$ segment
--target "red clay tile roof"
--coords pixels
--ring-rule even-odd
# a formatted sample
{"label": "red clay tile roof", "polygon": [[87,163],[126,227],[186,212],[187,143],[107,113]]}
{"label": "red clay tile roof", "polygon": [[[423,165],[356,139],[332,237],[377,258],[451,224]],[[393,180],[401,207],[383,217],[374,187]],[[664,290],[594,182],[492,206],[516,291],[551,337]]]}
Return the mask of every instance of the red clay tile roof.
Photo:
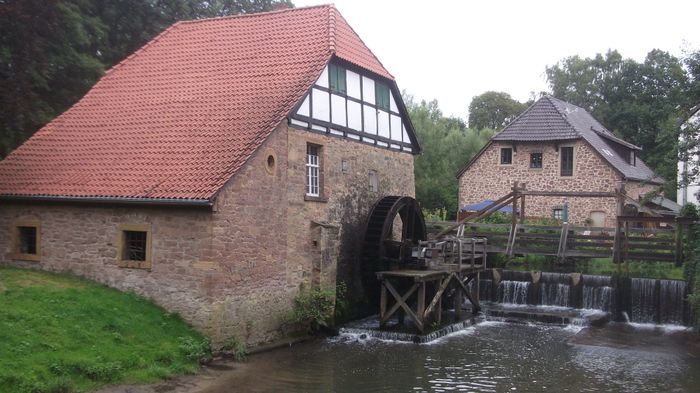
{"label": "red clay tile roof", "polygon": [[246,161],[310,88],[333,55],[387,78],[393,78],[332,5],[324,5],[264,13],[177,23],[109,71],[77,104],[48,124],[0,163],[0,196],[44,196],[53,197],[209,200]]}

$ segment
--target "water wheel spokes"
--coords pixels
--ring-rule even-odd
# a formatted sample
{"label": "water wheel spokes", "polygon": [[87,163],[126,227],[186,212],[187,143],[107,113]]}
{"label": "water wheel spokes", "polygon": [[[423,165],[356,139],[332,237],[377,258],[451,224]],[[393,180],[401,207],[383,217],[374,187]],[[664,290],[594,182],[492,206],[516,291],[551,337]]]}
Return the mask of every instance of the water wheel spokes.
{"label": "water wheel spokes", "polygon": [[405,268],[412,263],[411,251],[413,247],[418,245],[419,241],[427,239],[424,219],[419,204],[414,198],[398,196],[387,196],[378,201],[371,210],[367,223],[361,255],[362,273],[363,286],[370,305],[377,304],[379,296],[379,284],[375,272]]}

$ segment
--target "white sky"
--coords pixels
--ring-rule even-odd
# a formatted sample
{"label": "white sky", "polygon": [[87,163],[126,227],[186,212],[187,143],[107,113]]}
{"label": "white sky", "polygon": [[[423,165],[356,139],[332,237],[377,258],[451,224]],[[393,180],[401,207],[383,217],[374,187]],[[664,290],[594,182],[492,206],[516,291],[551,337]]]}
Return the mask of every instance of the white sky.
{"label": "white sky", "polygon": [[[490,90],[506,92],[521,102],[528,100],[531,92],[546,91],[545,68],[569,56],[576,55],[587,57],[616,48],[624,57],[642,61],[651,48],[659,48],[681,57],[683,49],[700,50],[700,1],[659,0],[655,1],[579,0],[540,1],[536,0],[505,1],[483,0],[470,1],[444,0],[412,1],[368,0],[335,0],[336,7],[388,70],[395,76],[400,89],[405,90],[417,100],[437,99],[444,114],[467,118],[467,110],[472,97]],[[333,0],[292,0],[297,7],[329,3]]]}

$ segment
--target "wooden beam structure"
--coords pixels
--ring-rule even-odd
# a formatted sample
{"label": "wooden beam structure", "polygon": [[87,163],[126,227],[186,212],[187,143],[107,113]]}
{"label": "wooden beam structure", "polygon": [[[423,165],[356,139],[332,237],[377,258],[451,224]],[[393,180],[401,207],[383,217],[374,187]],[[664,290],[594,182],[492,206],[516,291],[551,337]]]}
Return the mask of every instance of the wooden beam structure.
{"label": "wooden beam structure", "polygon": [[[465,264],[456,270],[452,268],[443,270],[402,270],[384,271],[376,273],[381,285],[380,308],[380,328],[385,328],[388,322],[398,311],[403,310],[411,319],[419,332],[423,333],[431,321],[441,323],[443,298],[450,287],[456,289],[455,295],[457,300],[465,296],[472,305],[472,313],[480,312],[480,307],[477,293],[472,294],[465,284],[474,279],[480,271],[485,270],[485,265],[477,265],[473,266]],[[455,301],[455,317],[459,318],[461,314],[461,302]],[[430,298],[428,298],[428,287],[434,288]],[[402,295],[397,288],[407,288]]]}

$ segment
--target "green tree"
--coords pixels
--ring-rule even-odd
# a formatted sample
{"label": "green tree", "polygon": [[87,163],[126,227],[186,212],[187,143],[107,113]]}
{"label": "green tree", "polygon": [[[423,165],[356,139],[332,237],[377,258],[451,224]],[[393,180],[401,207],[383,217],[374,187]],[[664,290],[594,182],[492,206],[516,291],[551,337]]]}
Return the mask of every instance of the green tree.
{"label": "green tree", "polygon": [[103,64],[92,55],[91,50],[104,32],[105,27],[98,18],[90,16],[92,6],[86,1],[72,1],[68,2],[37,0],[10,1],[0,2],[0,158],[28,137],[41,125],[47,122],[81,97],[100,76],[104,68]]}
{"label": "green tree", "polygon": [[6,155],[42,126],[75,103],[102,75],[104,71],[126,57],[176,21],[270,10],[279,4],[293,6],[289,0],[84,0],[0,0],[0,159]]}
{"label": "green tree", "polygon": [[482,129],[486,128],[500,130],[513,120],[520,114],[527,109],[527,105],[514,100],[509,94],[502,92],[488,91],[473,98],[469,106],[469,127],[475,129]]}
{"label": "green tree", "polygon": [[648,53],[644,61],[640,63],[632,59],[625,59],[616,51],[609,51],[605,55],[599,54],[592,58],[568,57],[545,71],[553,94],[557,97],[582,107],[589,111],[608,128],[624,139],[642,147],[641,158],[658,174],[666,179],[664,191],[669,198],[675,197],[679,127],[678,120],[681,113],[689,107],[689,79],[687,71],[679,59],[661,50],[655,49]]}
{"label": "green tree", "polygon": [[440,110],[437,101],[415,103],[412,97],[404,94],[404,99],[412,122],[415,128],[423,150],[421,155],[416,158],[415,165],[416,196],[422,207],[430,210],[443,208],[447,210],[448,218],[455,218],[458,204],[458,185],[456,177],[457,172],[485,145],[494,132],[490,129],[480,130],[468,129],[460,119],[444,116]]}

